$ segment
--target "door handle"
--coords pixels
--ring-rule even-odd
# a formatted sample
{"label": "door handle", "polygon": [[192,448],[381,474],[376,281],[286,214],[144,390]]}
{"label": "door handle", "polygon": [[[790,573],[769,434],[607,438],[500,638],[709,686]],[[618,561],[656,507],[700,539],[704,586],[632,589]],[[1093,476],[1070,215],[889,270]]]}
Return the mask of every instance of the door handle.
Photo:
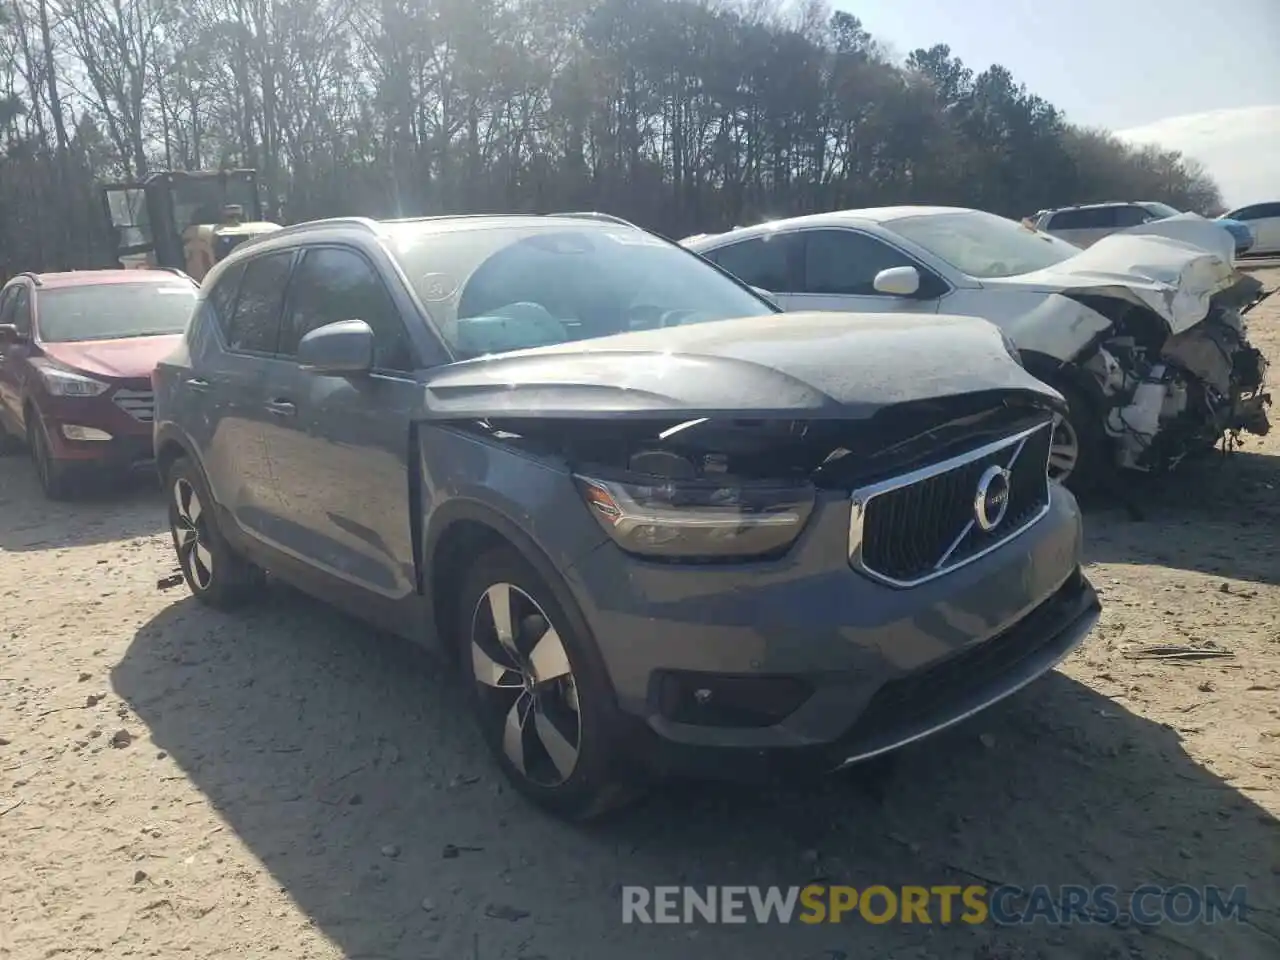
{"label": "door handle", "polygon": [[277,399],[266,404],[266,408],[269,413],[276,416],[285,417],[291,417],[296,415],[296,406],[290,401]]}
{"label": "door handle", "polygon": [[195,390],[205,390],[210,387],[210,383],[205,379],[197,377],[190,377],[185,380],[185,384]]}

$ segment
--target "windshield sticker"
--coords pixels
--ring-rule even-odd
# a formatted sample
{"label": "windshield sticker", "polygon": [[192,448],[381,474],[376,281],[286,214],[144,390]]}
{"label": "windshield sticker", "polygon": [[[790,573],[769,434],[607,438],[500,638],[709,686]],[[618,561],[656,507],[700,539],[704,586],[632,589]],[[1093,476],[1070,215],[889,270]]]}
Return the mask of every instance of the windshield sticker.
{"label": "windshield sticker", "polygon": [[429,273],[421,276],[418,287],[419,294],[425,302],[439,302],[449,299],[457,290],[457,285],[448,275],[441,273]]}
{"label": "windshield sticker", "polygon": [[617,243],[624,245],[637,245],[666,246],[665,241],[641,231],[625,233],[606,232],[604,235]]}

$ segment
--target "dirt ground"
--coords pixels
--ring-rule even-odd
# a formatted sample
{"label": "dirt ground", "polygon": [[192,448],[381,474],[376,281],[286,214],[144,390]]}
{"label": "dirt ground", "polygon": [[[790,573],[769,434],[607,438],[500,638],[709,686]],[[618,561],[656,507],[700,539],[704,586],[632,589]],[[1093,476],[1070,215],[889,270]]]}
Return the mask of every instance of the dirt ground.
{"label": "dirt ground", "polygon": [[[962,727],[904,752],[894,773],[871,789],[852,776],[797,790],[761,792],[705,786],[672,788],[617,822],[582,830],[547,820],[501,786],[447,673],[429,656],[277,587],[261,605],[231,617],[200,609],[182,589],[156,589],[174,566],[158,492],[144,489],[61,506],[43,501],[25,457],[0,459],[0,958],[263,957],[368,960],[562,960],[720,955],[767,960],[1255,958],[1280,955],[1280,431],[1226,461],[1200,464],[1157,493],[1143,492],[1144,521],[1108,505],[1087,511],[1089,573],[1105,597],[1101,627],[1064,668]],[[840,926],[623,926],[621,884],[801,884],[817,878],[854,884],[1036,883],[1246,885],[1252,910],[1246,923],[1138,928],[1123,925],[1014,928],[851,923]],[[1253,314],[1251,335],[1280,368],[1280,293]],[[1211,659],[1134,659],[1152,645],[1202,648],[1222,655]],[[1280,268],[1258,274],[1280,287]]]}

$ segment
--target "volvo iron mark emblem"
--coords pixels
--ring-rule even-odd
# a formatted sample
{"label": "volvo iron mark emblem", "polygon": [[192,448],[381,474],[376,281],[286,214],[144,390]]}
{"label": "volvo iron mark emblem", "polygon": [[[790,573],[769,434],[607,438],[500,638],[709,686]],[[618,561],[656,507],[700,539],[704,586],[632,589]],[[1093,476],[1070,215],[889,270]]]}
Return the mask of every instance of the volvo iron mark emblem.
{"label": "volvo iron mark emblem", "polygon": [[996,528],[1004,519],[1009,508],[1010,494],[1010,472],[1007,468],[997,465],[992,465],[985,470],[979,479],[974,500],[974,516],[977,526],[984,532],[989,532]]}

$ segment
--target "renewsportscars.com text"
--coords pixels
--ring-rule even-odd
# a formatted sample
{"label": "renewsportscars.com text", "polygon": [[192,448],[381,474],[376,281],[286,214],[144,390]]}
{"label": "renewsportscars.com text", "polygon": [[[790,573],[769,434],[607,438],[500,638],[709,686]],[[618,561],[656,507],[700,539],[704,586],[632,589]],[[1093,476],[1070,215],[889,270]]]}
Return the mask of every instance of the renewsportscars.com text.
{"label": "renewsportscars.com text", "polygon": [[1213,923],[1244,919],[1247,909],[1246,888],[1143,885],[1127,892],[1116,886],[999,886],[969,885],[899,886],[873,885],[862,888],[813,884],[802,887],[721,886],[717,887],[629,886],[622,887],[622,919],[624,923],[688,924],[695,923],[764,924],[865,922],[870,923],[1002,925],[1092,923],[1111,924],[1124,917],[1142,925]]}

